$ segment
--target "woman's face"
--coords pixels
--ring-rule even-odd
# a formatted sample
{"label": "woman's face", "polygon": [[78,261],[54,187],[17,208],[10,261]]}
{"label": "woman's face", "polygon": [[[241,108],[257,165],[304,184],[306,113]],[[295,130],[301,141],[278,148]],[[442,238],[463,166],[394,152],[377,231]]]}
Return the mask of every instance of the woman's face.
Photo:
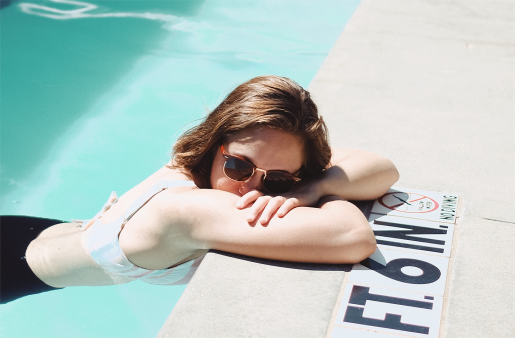
{"label": "woman's face", "polygon": [[[244,130],[228,137],[224,144],[225,152],[230,155],[236,155],[245,158],[259,168],[266,170],[282,170],[294,174],[300,170],[303,162],[303,151],[301,141],[295,136],[286,132],[266,127],[261,127]],[[246,182],[233,181],[226,176],[223,171],[223,167],[225,160],[220,151],[218,150],[215,156],[211,170],[210,181],[212,188],[229,192],[241,196],[254,189],[259,190],[263,190],[261,178],[265,174],[260,171],[256,171],[252,177]]]}

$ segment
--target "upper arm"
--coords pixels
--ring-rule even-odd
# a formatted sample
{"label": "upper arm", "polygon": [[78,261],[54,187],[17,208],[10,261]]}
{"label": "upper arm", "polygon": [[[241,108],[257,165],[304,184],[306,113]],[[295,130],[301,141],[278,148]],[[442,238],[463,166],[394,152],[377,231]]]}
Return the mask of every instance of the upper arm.
{"label": "upper arm", "polygon": [[332,148],[331,166],[326,171],[326,175],[340,177],[345,183],[345,189],[341,189],[349,195],[346,198],[358,200],[369,200],[377,198],[383,195],[399,178],[399,174],[395,165],[386,157],[370,152],[358,150],[337,148]]}
{"label": "upper arm", "polygon": [[192,244],[200,248],[216,249],[246,255],[270,259],[305,262],[332,263],[355,263],[365,258],[375,250],[375,238],[364,215],[353,205],[343,200],[337,200],[326,203],[320,208],[300,207],[294,209],[283,218],[273,217],[265,227],[255,222],[250,224],[245,220],[247,211],[235,208],[237,196],[222,191],[212,190],[198,190],[185,193],[179,197],[170,195],[170,200],[164,203],[175,204],[173,208],[176,222],[181,227],[186,227]]}
{"label": "upper arm", "polygon": [[359,151],[355,150],[341,148],[331,147],[331,154],[332,152],[330,163],[331,166],[337,165],[357,152]]}
{"label": "upper arm", "polygon": [[385,157],[371,152],[353,149],[335,148],[331,148],[332,154],[330,165],[333,166],[342,166],[349,170],[351,170],[357,167],[368,169],[374,169],[377,171],[384,171],[389,173],[395,181],[400,177],[395,166],[392,161]]}

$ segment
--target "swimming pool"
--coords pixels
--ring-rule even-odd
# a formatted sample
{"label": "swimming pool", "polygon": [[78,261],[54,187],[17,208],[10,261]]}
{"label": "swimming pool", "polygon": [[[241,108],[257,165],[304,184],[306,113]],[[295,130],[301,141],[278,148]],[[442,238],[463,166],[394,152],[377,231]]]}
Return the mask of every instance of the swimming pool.
{"label": "swimming pool", "polygon": [[[360,1],[210,1],[92,1],[48,0],[3,2],[0,19],[1,45],[1,157],[0,204],[1,214],[30,215],[64,219],[87,218],[96,213],[113,189],[121,194],[167,162],[172,141],[194,120],[200,118],[236,85],[257,75],[276,74],[289,77],[307,86]],[[185,287],[162,287],[136,283],[113,287],[91,288],[71,288],[24,298],[0,307],[0,337],[136,337],[155,336]]]}

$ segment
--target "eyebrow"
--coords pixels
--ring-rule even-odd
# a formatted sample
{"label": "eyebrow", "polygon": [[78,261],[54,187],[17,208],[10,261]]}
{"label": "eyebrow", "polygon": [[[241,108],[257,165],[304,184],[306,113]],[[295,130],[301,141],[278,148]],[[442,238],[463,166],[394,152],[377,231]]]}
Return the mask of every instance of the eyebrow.
{"label": "eyebrow", "polygon": [[248,162],[249,162],[255,166],[256,167],[258,166],[248,157],[244,155],[240,154],[228,154],[230,155],[244,159]]}

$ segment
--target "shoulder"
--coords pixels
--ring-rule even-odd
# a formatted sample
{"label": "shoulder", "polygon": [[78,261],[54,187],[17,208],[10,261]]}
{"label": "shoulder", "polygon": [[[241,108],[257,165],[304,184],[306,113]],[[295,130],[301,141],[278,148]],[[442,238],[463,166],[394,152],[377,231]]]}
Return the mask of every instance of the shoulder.
{"label": "shoulder", "polygon": [[193,213],[190,208],[183,210],[186,205],[184,196],[199,189],[192,186],[176,186],[160,192],[148,201],[125,225],[119,236],[119,240],[122,251],[131,262],[138,266],[149,269],[162,269],[174,265],[195,254],[201,247],[196,243],[192,243],[189,229],[184,219],[184,214]]}
{"label": "shoulder", "polygon": [[146,202],[142,208],[137,211],[131,219],[127,222],[121,234],[134,233],[135,237],[144,236],[148,240],[150,235],[157,241],[163,239],[172,234],[175,236],[183,236],[185,227],[189,224],[197,224],[193,221],[200,215],[212,214],[214,209],[222,214],[231,209],[236,209],[235,207],[237,196],[221,191],[209,189],[200,189],[195,186],[185,184],[174,186],[159,192]]}
{"label": "shoulder", "polygon": [[331,164],[335,165],[346,161],[360,159],[382,159],[383,157],[379,155],[366,151],[355,149],[332,147],[331,150],[332,151]]}

